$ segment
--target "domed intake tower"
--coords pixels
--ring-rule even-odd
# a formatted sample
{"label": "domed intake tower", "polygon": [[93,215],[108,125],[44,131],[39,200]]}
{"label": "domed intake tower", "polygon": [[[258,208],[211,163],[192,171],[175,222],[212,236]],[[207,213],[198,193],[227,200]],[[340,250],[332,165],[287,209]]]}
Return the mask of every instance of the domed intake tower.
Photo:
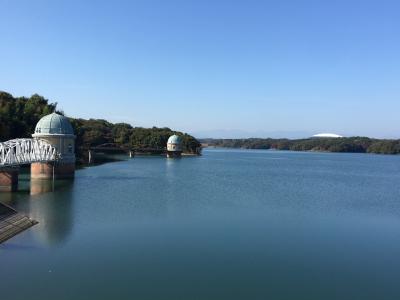
{"label": "domed intake tower", "polygon": [[169,137],[167,144],[167,157],[171,158],[174,157],[180,157],[183,150],[182,143],[182,139],[177,135],[173,135]]}
{"label": "domed intake tower", "polygon": [[[76,136],[74,134],[73,129],[67,117],[54,113],[53,113],[40,119],[35,128],[35,133],[31,135],[33,138],[45,140],[56,148],[60,156],[58,161],[54,165],[54,173],[56,178],[66,178],[74,176],[75,168],[75,140]],[[53,175],[53,163],[31,163],[31,178],[51,178]]]}

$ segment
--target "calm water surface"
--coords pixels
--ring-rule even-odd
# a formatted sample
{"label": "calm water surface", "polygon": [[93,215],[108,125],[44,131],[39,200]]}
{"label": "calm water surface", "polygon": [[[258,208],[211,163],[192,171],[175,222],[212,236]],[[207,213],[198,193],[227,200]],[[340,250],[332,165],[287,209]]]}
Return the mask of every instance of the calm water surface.
{"label": "calm water surface", "polygon": [[145,157],[78,170],[74,182],[58,181],[53,193],[51,184],[46,182],[30,182],[28,175],[22,176],[19,193],[0,195],[0,200],[11,205],[37,219],[41,223],[0,246],[0,299],[241,299],[400,299],[400,156],[221,150],[205,150],[203,156],[169,160],[158,157]]}

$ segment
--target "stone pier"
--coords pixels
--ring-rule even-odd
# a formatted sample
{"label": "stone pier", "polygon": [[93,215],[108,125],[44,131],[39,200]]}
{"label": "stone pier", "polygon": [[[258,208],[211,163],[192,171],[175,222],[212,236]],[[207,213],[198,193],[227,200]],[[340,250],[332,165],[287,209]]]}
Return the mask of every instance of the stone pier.
{"label": "stone pier", "polygon": [[16,191],[18,188],[18,181],[19,169],[17,168],[13,168],[9,167],[11,168],[4,168],[0,169],[0,191],[9,192]]}
{"label": "stone pier", "polygon": [[55,179],[72,178],[74,177],[75,169],[75,164],[73,163],[31,163],[31,179],[49,179],[53,178],[53,171]]}
{"label": "stone pier", "polygon": [[181,151],[167,151],[167,158],[180,158],[182,153]]}

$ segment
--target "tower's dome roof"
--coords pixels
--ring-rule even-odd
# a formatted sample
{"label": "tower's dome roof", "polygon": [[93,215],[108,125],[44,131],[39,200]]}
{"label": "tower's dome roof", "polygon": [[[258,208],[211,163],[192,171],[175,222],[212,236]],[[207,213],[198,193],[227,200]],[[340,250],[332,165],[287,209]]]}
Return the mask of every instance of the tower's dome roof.
{"label": "tower's dome roof", "polygon": [[41,118],[37,124],[35,130],[35,135],[50,134],[69,134],[73,135],[74,134],[72,126],[67,117],[60,115],[56,113],[52,113]]}
{"label": "tower's dome roof", "polygon": [[174,135],[170,136],[167,143],[170,144],[181,144],[182,140],[181,139],[178,135]]}

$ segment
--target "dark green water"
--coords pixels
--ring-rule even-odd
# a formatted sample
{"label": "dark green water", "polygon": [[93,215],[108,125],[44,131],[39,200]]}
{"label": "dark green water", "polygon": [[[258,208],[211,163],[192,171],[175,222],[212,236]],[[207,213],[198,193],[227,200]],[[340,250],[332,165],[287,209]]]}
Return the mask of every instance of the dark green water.
{"label": "dark green water", "polygon": [[400,299],[400,156],[388,156],[349,154],[329,154],[259,151],[207,150],[203,156],[169,160],[163,158],[145,157],[78,170],[74,182],[57,182],[54,192],[40,193],[52,189],[51,184],[30,182],[27,175],[21,182],[21,192],[14,194],[0,194],[0,199],[35,218],[41,223],[0,246],[0,299],[210,299]]}

